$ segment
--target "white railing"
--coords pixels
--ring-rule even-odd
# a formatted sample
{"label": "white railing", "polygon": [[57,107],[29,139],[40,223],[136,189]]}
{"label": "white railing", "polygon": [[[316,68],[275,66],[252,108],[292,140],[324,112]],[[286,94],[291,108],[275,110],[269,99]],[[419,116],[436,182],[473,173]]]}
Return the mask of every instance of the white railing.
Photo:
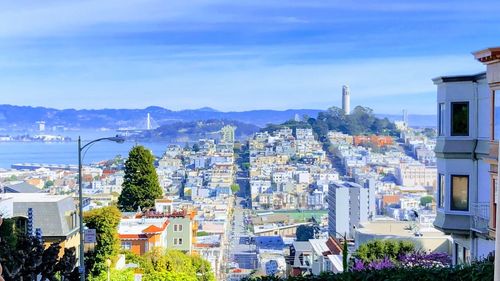
{"label": "white railing", "polygon": [[482,233],[488,233],[489,228],[490,214],[490,203],[488,202],[480,202],[478,203],[472,203],[471,206],[471,226],[472,230]]}

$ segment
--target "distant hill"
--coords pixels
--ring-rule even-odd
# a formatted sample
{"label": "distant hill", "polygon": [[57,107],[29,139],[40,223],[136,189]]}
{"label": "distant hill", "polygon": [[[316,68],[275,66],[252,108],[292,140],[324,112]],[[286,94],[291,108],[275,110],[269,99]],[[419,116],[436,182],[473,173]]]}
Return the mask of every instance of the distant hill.
{"label": "distant hill", "polygon": [[[7,129],[23,129],[36,128],[36,122],[45,121],[48,128],[55,126],[63,126],[69,128],[93,129],[104,128],[114,129],[127,128],[146,129],[146,116],[149,113],[154,121],[155,127],[178,122],[185,122],[216,119],[225,120],[232,120],[264,127],[268,124],[280,124],[292,119],[297,115],[301,118],[305,115],[314,117],[324,110],[312,109],[264,110],[255,110],[236,112],[221,112],[207,106],[199,109],[175,111],[160,107],[154,106],[143,109],[113,109],[83,110],[67,109],[61,110],[52,108],[8,105],[0,105],[0,127]],[[433,127],[436,123],[436,115],[409,115],[410,126],[421,127]],[[383,118],[387,117],[390,121],[401,120],[401,115],[390,115],[376,114],[377,117]]]}
{"label": "distant hill", "polygon": [[294,118],[296,114],[302,117],[303,115],[314,116],[322,110],[308,109],[293,109],[281,111],[277,110],[256,110],[237,112],[221,112],[208,107],[191,110],[174,111],[160,107],[153,106],[143,109],[112,109],[82,110],[68,109],[60,110],[51,108],[7,105],[0,105],[0,126],[4,128],[35,128],[38,121],[45,121],[47,127],[58,126],[62,126],[70,128],[107,128],[111,129],[126,128],[131,128],[142,129],[146,128],[146,122],[147,114],[150,114],[155,124],[158,126],[180,122],[217,119],[224,120],[232,120],[251,124],[262,127],[270,123],[281,123]]}
{"label": "distant hill", "polygon": [[230,125],[236,127],[235,135],[236,139],[242,140],[259,131],[261,128],[255,125],[232,120],[211,119],[209,120],[204,120],[184,122],[177,122],[162,126],[154,130],[146,131],[137,136],[133,136],[132,138],[145,139],[149,141],[156,140],[175,142],[187,142],[204,138],[209,138],[218,139],[220,136],[220,131],[223,126]]}

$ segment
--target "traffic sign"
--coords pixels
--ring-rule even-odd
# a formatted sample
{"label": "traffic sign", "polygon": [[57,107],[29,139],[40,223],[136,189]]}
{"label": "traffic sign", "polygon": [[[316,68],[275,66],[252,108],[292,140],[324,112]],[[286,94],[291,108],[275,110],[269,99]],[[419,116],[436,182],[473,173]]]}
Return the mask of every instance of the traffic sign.
{"label": "traffic sign", "polygon": [[84,232],[84,243],[96,243],[97,238],[96,231],[95,229],[85,229]]}

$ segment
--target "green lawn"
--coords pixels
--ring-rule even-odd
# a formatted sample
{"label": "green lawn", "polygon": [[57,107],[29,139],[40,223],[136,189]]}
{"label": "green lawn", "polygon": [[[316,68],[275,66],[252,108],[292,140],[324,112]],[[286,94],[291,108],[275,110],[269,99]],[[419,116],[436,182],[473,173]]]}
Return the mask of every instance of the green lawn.
{"label": "green lawn", "polygon": [[305,210],[301,211],[295,210],[275,210],[271,211],[267,211],[257,212],[260,213],[264,213],[271,212],[275,213],[286,214],[295,221],[298,222],[302,222],[313,217],[318,221],[322,218],[321,217],[328,214],[328,210]]}

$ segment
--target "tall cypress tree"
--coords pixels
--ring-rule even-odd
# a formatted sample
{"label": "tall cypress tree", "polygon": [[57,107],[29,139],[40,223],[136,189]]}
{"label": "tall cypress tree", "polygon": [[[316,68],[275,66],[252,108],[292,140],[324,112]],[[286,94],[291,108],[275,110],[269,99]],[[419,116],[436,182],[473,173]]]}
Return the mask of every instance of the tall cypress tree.
{"label": "tall cypress tree", "polygon": [[158,177],[154,165],[154,158],[149,150],[142,146],[135,146],[130,150],[128,159],[125,164],[125,173],[122,193],[120,195],[118,201],[121,211],[134,211],[139,208],[144,208],[153,207],[155,199],[161,198],[163,194],[163,191],[159,184]]}

